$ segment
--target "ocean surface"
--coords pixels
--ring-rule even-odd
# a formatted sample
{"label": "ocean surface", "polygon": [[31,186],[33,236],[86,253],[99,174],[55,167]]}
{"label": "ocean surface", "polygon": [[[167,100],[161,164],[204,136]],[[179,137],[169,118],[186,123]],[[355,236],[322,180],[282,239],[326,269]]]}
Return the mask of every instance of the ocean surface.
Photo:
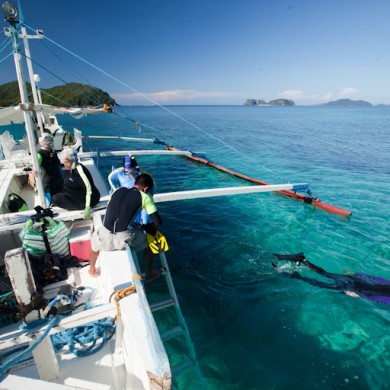
{"label": "ocean surface", "polygon": [[[289,254],[303,252],[310,261],[328,271],[341,274],[347,271],[366,273],[390,279],[390,245],[388,229],[390,213],[390,108],[262,107],[220,106],[176,106],[164,110],[158,107],[119,107],[117,115],[89,116],[78,121],[59,117],[65,128],[76,126],[86,135],[112,135],[160,139],[178,148],[204,154],[213,162],[271,183],[310,183],[311,192],[323,201],[352,211],[352,217],[341,217],[275,193],[265,193],[163,203],[157,204],[164,223],[162,228],[170,247],[167,256],[183,313],[190,331],[202,378],[193,369],[175,379],[175,389],[197,389],[390,389],[390,306],[348,296],[339,291],[313,285],[289,276],[295,271],[306,277],[327,281],[302,266],[280,261],[278,269],[273,267],[273,253]],[[183,157],[161,156],[139,156],[137,160],[141,168],[154,176],[158,192],[244,185],[248,183]],[[117,141],[92,141],[89,146],[92,150],[103,149],[128,150],[157,147],[151,144]],[[178,342],[167,348],[172,362],[177,362],[184,351],[183,343]],[[121,158],[99,161],[104,176],[121,163]],[[167,327],[173,317],[172,313],[163,313],[158,321],[161,328]],[[157,283],[147,288],[152,296],[157,295],[161,286]]]}

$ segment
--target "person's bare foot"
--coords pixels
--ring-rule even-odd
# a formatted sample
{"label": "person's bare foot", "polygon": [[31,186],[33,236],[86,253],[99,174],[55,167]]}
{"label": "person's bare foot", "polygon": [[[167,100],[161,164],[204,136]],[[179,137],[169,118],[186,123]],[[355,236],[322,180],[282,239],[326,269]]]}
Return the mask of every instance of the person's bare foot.
{"label": "person's bare foot", "polygon": [[88,271],[88,273],[89,273],[91,277],[97,277],[98,275],[98,273],[96,269],[95,268],[91,269],[91,267]]}
{"label": "person's bare foot", "polygon": [[358,298],[359,298],[359,295],[356,293],[352,291],[346,290],[345,289],[344,293],[349,296],[351,297]]}

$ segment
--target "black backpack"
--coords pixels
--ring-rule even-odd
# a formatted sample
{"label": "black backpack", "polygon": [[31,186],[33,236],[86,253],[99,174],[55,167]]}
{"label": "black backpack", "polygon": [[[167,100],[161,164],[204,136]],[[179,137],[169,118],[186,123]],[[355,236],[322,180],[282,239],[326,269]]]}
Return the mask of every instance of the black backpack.
{"label": "black backpack", "polygon": [[24,200],[23,198],[22,198],[18,195],[14,193],[12,193],[8,195],[8,210],[11,212],[25,211],[29,209],[28,208],[27,204]]}

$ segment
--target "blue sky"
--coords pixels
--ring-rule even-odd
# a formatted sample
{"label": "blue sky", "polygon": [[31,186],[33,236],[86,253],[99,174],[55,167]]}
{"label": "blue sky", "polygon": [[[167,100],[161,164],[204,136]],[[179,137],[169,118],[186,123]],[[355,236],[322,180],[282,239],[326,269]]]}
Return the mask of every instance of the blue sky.
{"label": "blue sky", "polygon": [[[27,26],[42,29],[47,37],[77,54],[111,76],[110,78],[95,70],[77,64],[79,72],[87,76],[83,81],[74,74],[67,74],[67,69],[76,64],[66,52],[59,52],[59,57],[47,57],[36,41],[30,43],[33,59],[68,81],[88,82],[105,90],[121,104],[148,104],[147,100],[134,93],[134,89],[160,104],[243,104],[247,98],[270,100],[278,98],[293,99],[297,105],[312,105],[342,98],[362,99],[375,104],[381,103],[390,104],[390,2],[386,0],[373,0],[369,2],[360,0],[266,0],[121,0],[110,2],[99,0],[31,0],[21,2]],[[11,58],[1,64],[0,83],[14,80]],[[51,76],[44,75],[44,70],[35,65],[35,71],[41,74],[43,88],[62,83]]]}

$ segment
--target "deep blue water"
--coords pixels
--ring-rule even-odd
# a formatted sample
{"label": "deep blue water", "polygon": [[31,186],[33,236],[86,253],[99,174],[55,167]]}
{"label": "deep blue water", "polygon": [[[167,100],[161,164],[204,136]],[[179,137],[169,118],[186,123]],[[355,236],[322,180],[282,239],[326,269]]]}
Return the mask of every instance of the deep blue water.
{"label": "deep blue water", "polygon": [[[309,182],[313,193],[325,202],[351,210],[354,214],[348,218],[330,214],[306,204],[275,194],[258,194],[184,201],[157,205],[164,220],[162,229],[170,245],[168,257],[181,307],[188,324],[206,386],[199,383],[191,373],[178,378],[176,388],[197,389],[201,387],[212,389],[384,389],[390,387],[390,337],[388,333],[390,306],[344,295],[340,292],[315,286],[284,276],[272,267],[272,253],[304,252],[309,260],[331,272],[342,273],[346,270],[371,274],[390,279],[390,247],[388,231],[390,190],[390,108],[351,109],[316,107],[290,107],[182,106],[168,108],[197,126],[191,126],[157,107],[120,108],[120,114],[146,124],[139,134],[132,121],[120,116],[88,117],[71,124],[90,134],[156,137],[179,148],[205,153],[213,162],[272,183],[293,182]],[[138,157],[139,166],[155,176],[158,192],[247,184],[240,180],[180,157]],[[119,150],[145,148],[144,144],[105,143],[105,147]],[[283,269],[291,272],[295,270],[308,277],[318,277],[302,267],[286,264]],[[106,175],[112,166],[120,165],[120,159],[103,162],[103,171]],[[174,361],[182,346],[178,345],[169,350]],[[169,315],[161,319],[163,325],[169,322]],[[60,118],[66,128],[70,119]],[[114,118],[115,132],[109,130]],[[98,148],[95,141],[89,147]]]}

